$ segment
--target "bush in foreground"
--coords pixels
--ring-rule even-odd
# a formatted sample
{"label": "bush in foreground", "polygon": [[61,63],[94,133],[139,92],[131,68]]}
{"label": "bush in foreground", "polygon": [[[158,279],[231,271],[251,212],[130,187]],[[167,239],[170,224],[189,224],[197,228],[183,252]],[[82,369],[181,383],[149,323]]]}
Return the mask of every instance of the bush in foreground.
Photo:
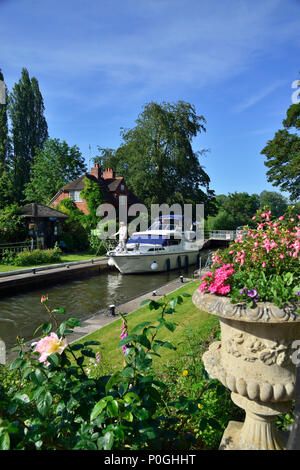
{"label": "bush in foreground", "polygon": [[[192,393],[183,388],[177,396],[168,390],[171,374],[166,381],[162,375],[153,372],[152,360],[164,348],[175,349],[171,342],[159,340],[159,333],[164,327],[173,332],[176,326],[171,318],[177,305],[184,301],[183,296],[173,297],[168,303],[163,299],[158,302],[148,300],[150,310],[159,311],[157,322],[142,322],[129,332],[127,321],[123,317],[120,345],[125,363],[112,375],[91,376],[87,372],[87,363],[92,359],[98,362],[101,358],[92,348],[100,343],[93,341],[68,345],[67,336],[80,323],[78,319],[71,318],[59,324],[57,317],[65,313],[63,308],[49,309],[46,297],[41,298],[51,320],[41,325],[42,337],[33,352],[19,339],[18,356],[11,364],[0,386],[0,449],[86,449],[95,450],[150,449],[182,449],[199,448],[204,428],[211,430],[215,424],[211,416],[203,413],[199,404],[206,408],[205,402],[209,403],[211,395],[204,400],[206,394],[222,389],[219,383],[204,376],[193,387]],[[181,374],[183,379],[192,376],[191,369],[188,377]],[[195,437],[198,428],[199,436]]]}

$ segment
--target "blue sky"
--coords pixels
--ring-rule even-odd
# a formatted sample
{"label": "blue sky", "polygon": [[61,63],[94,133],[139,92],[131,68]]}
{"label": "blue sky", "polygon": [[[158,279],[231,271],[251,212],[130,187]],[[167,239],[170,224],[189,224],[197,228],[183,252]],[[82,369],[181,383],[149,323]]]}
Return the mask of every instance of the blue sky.
{"label": "blue sky", "polygon": [[77,144],[89,164],[89,157],[97,155],[97,146],[115,148],[121,144],[120,127],[131,128],[145,103],[152,101],[163,102],[188,101],[196,107],[197,114],[205,116],[207,132],[198,136],[193,143],[194,150],[210,149],[201,161],[211,179],[211,188],[218,194],[245,191],[251,194],[265,190],[279,190],[267,182],[263,156],[260,152],[267,142],[281,126],[286,111],[292,102],[292,83],[299,78],[300,22],[300,0],[67,0],[53,0],[49,2],[37,0],[0,0],[0,63],[9,91],[19,79],[22,67],[26,67],[31,75],[37,77],[44,100],[50,137],[66,140],[69,145]]}

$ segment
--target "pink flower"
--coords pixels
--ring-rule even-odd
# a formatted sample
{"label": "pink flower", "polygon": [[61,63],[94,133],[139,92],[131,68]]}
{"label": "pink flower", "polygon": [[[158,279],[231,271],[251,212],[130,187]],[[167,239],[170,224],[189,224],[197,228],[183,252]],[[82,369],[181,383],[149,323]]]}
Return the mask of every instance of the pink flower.
{"label": "pink flower", "polygon": [[256,216],[254,216],[253,215],[252,220],[255,220],[256,218]]}
{"label": "pink flower", "polygon": [[[48,356],[54,353],[62,354],[63,351],[67,345],[68,344],[65,338],[60,338],[53,332],[48,336],[43,338],[38,342],[34,351],[40,353],[39,362],[42,362],[41,363],[46,361]],[[50,364],[47,361],[46,364]]]}
{"label": "pink flower", "polygon": [[100,352],[97,352],[96,355],[96,360],[99,364],[101,361],[101,356]]}
{"label": "pink flower", "polygon": [[283,221],[281,220],[284,220],[284,216],[280,216],[279,219],[279,220]]}
{"label": "pink flower", "polygon": [[266,263],[264,261],[262,264],[262,267],[266,267]]}

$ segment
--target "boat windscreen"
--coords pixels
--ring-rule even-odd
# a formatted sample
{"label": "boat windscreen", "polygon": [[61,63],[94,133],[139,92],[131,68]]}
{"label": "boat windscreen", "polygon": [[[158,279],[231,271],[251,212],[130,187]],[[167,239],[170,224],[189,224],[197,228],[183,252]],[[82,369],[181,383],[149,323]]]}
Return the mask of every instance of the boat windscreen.
{"label": "boat windscreen", "polygon": [[132,236],[127,242],[127,244],[148,244],[159,245],[163,245],[166,238],[161,235],[150,235],[146,236],[146,235],[141,236],[135,235],[136,236]]}

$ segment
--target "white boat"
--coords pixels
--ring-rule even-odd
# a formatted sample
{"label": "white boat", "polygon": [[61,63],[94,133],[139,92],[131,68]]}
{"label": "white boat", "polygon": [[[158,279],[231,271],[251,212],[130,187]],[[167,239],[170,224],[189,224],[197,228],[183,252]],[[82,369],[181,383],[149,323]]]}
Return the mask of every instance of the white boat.
{"label": "white boat", "polygon": [[148,230],[140,232],[135,232],[127,242],[123,251],[119,246],[115,249],[107,252],[108,261],[110,265],[114,265],[122,274],[136,273],[157,272],[161,272],[190,266],[199,262],[199,251],[203,245],[203,241],[197,240],[196,234],[195,230],[182,231],[182,216],[175,216],[162,216],[157,218]]}

